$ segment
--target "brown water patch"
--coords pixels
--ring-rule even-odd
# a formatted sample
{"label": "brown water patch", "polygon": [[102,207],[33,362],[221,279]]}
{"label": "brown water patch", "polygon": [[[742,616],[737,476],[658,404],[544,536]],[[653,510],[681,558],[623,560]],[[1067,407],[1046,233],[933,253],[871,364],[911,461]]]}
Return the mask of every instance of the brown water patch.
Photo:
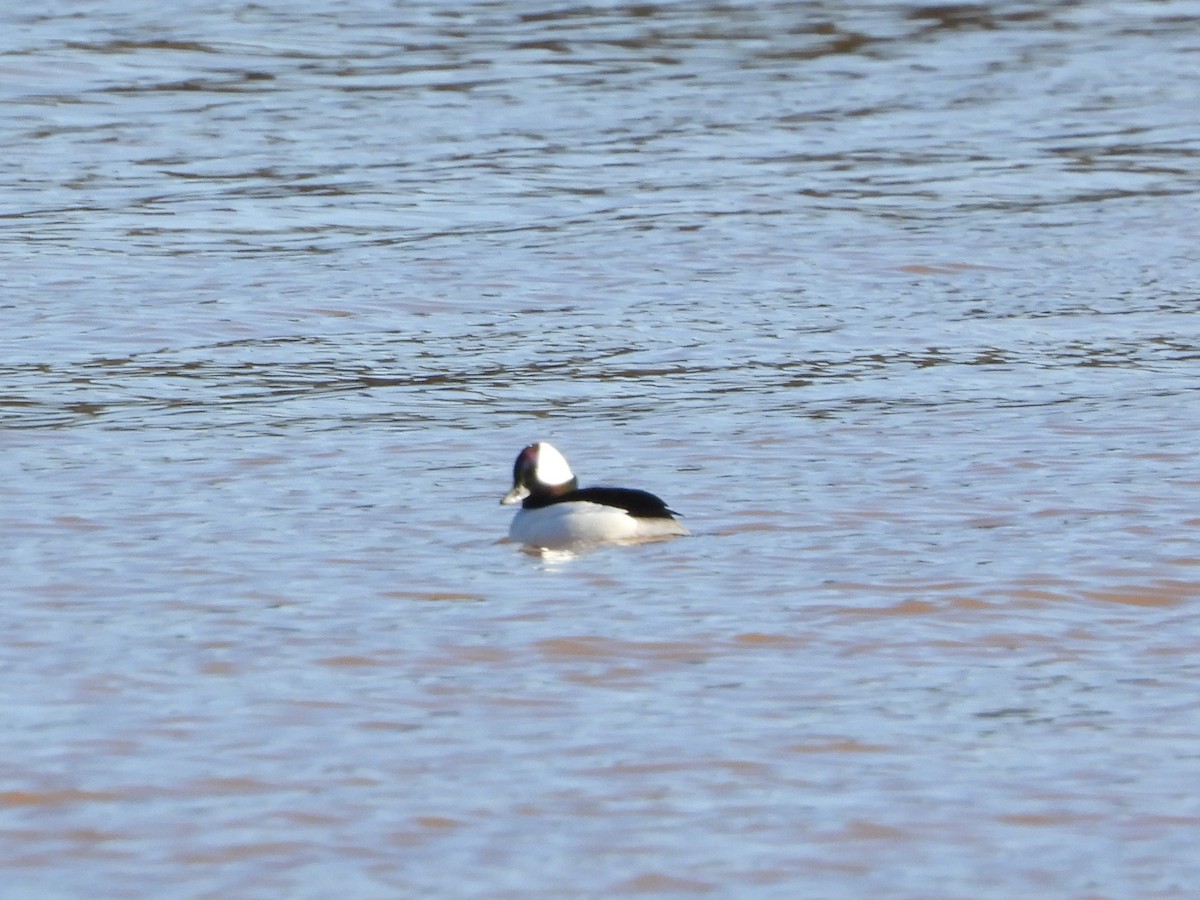
{"label": "brown water patch", "polygon": [[393,844],[405,847],[418,846],[428,843],[431,839],[441,835],[450,834],[468,824],[458,819],[436,815],[425,815],[416,817],[412,820],[413,828],[391,833],[390,840]]}
{"label": "brown water patch", "polygon": [[[4,829],[3,836],[7,851],[2,864],[6,871],[12,869],[50,868],[62,865],[65,859],[111,860],[136,858],[136,853],[111,846],[115,842],[127,842],[131,840],[131,835],[86,828],[62,830],[30,829]],[[55,849],[38,851],[38,845],[52,845]],[[67,849],[60,846],[65,843],[72,844]]]}
{"label": "brown water patch", "polygon": [[823,843],[840,844],[859,841],[898,842],[906,842],[914,840],[919,836],[913,831],[868,820],[857,819],[847,823],[845,827],[837,830],[819,833],[812,836],[814,840]]}
{"label": "brown water patch", "polygon": [[791,635],[772,634],[757,632],[738,634],[732,639],[735,646],[747,646],[751,648],[760,647],[778,647],[796,649],[809,645],[811,641],[799,639]]}
{"label": "brown water patch", "polygon": [[743,760],[706,760],[683,760],[646,763],[619,763],[598,768],[580,770],[580,774],[599,776],[661,774],[666,773],[720,769],[726,770],[740,774],[765,775],[770,771],[766,764]]}
{"label": "brown water patch", "polygon": [[1086,824],[1093,824],[1105,821],[1107,817],[1097,814],[1068,813],[1013,814],[997,815],[996,820],[1005,824],[1038,827],[1057,827],[1065,825]]}
{"label": "brown water patch", "polygon": [[60,834],[64,839],[81,843],[102,843],[122,840],[128,838],[125,834],[88,828],[81,828],[77,829],[68,829]]}
{"label": "brown water patch", "polygon": [[980,271],[1004,271],[998,267],[981,264],[952,262],[948,263],[928,264],[907,264],[895,267],[897,271],[912,274],[955,274],[963,272]]}
{"label": "brown water patch", "polygon": [[586,583],[599,591],[618,590],[622,587],[623,582],[619,579],[614,577],[598,573],[592,573],[585,576]]}
{"label": "brown water patch", "polygon": [[659,893],[710,893],[718,889],[712,883],[657,872],[643,874],[612,885],[608,888],[606,892],[632,894]]}
{"label": "brown water patch", "polygon": [[743,873],[739,877],[737,882],[755,885],[771,885],[793,880],[797,877],[797,873],[793,871],[788,871],[781,869],[762,869]]}
{"label": "brown water patch", "polygon": [[359,313],[353,310],[326,308],[315,307],[307,310],[310,314],[341,318],[356,317]]}
{"label": "brown water patch", "polygon": [[1102,602],[1133,606],[1152,607],[1173,607],[1200,598],[1200,583],[1166,579],[1148,585],[1109,590],[1083,592],[1084,597]]}
{"label": "brown water patch", "polygon": [[107,802],[122,799],[122,794],[110,791],[92,791],[69,788],[43,791],[10,791],[0,792],[0,807],[20,807],[59,806],[90,802]]}
{"label": "brown water patch", "polygon": [[536,710],[541,711],[570,709],[573,705],[565,700],[502,694],[488,696],[482,693],[478,695],[481,701],[492,707],[522,710]]}
{"label": "brown water patch", "polygon": [[546,639],[536,642],[535,646],[549,659],[594,661],[629,658],[653,659],[692,663],[711,657],[713,653],[711,646],[694,642],[628,641],[598,636],[582,636]]}
{"label": "brown water patch", "polygon": [[601,672],[573,673],[565,675],[563,680],[576,684],[591,686],[618,686],[626,688],[645,685],[646,670],[625,666],[612,666]]}
{"label": "brown water patch", "polygon": [[55,517],[53,521],[57,524],[70,530],[79,531],[96,531],[103,530],[106,526],[87,518],[71,515]]}
{"label": "brown water patch", "polygon": [[881,753],[894,751],[894,747],[882,744],[869,744],[850,739],[834,738],[836,739],[818,739],[811,743],[792,745],[785,748],[788,752],[804,754],[827,754]]}
{"label": "brown water patch", "polygon": [[386,591],[382,595],[390,598],[428,602],[482,602],[487,598],[477,595],[453,592],[425,591]]}
{"label": "brown water patch", "polygon": [[[113,738],[80,742],[79,746],[92,758],[97,758],[105,756],[129,756],[141,752],[144,748],[142,742],[124,738]],[[192,721],[190,718],[182,721]]]}
{"label": "brown water patch", "polygon": [[27,590],[30,595],[41,598],[44,605],[50,608],[65,610],[71,610],[81,605],[80,596],[87,596],[89,585],[83,582],[73,581],[55,581],[48,583],[30,586]]}
{"label": "brown water patch", "polygon": [[[198,727],[168,726],[156,727],[146,729],[145,734],[148,737],[158,737],[181,741],[192,739],[197,735]],[[132,755],[128,753],[123,755]]]}
{"label": "brown water patch", "polygon": [[955,597],[950,599],[950,606],[955,609],[970,611],[977,611],[994,610],[998,608],[999,604],[992,603],[972,597]]}
{"label": "brown water patch", "polygon": [[1134,827],[1168,827],[1172,828],[1179,827],[1195,828],[1200,825],[1200,816],[1157,815],[1151,814],[1137,817],[1130,824]]}
{"label": "brown water patch", "polygon": [[968,527],[985,530],[1016,526],[1019,521],[1016,517],[996,515],[992,515],[975,517],[967,519],[965,523]]}
{"label": "brown water patch", "polygon": [[203,796],[236,796],[266,793],[282,790],[285,786],[264,782],[256,779],[241,777],[230,777],[203,780],[192,783],[186,793]]}
{"label": "brown water patch", "polygon": [[[562,677],[567,681],[590,686],[619,686],[625,688],[638,685],[649,673],[705,662],[719,652],[713,644],[694,642],[630,641],[592,636],[545,639],[534,645],[550,663],[578,663],[589,664],[588,668],[569,672]],[[597,669],[596,664],[605,664]]]}
{"label": "brown water patch", "polygon": [[310,846],[302,842],[288,841],[268,842],[264,841],[231,846],[210,851],[180,854],[177,858],[180,862],[190,865],[208,865],[273,857],[294,856]]}
{"label": "brown water patch", "polygon": [[[348,708],[351,704],[339,701],[307,698],[286,700],[286,706],[290,708],[309,710],[338,710]],[[297,721],[297,720],[289,718],[288,721]]]}
{"label": "brown water patch", "polygon": [[990,595],[999,596],[1018,601],[1023,601],[1023,605],[1038,606],[1045,604],[1062,602],[1071,599],[1071,595],[1043,589],[1028,588],[1026,589],[1004,590],[991,591]]}
{"label": "brown water patch", "polygon": [[742,518],[790,518],[794,516],[794,512],[775,508],[748,507],[732,511],[731,516]]}
{"label": "brown water patch", "polygon": [[305,826],[330,826],[340,824],[347,820],[344,816],[335,816],[324,813],[318,813],[306,811],[297,811],[293,810],[279,813],[278,818],[283,821]]}
{"label": "brown water patch", "polygon": [[419,730],[421,726],[412,723],[377,720],[368,720],[357,724],[357,728],[366,731],[391,732],[410,732]]}
{"label": "brown water patch", "polygon": [[713,530],[709,533],[718,537],[728,537],[741,534],[789,532],[806,530],[799,526],[790,526],[764,522],[749,522],[743,524],[718,528]]}
{"label": "brown water patch", "polygon": [[260,456],[243,458],[235,461],[235,465],[239,468],[255,468],[264,466],[275,465],[289,461],[287,457],[276,454],[270,454]]}
{"label": "brown water patch", "polygon": [[414,820],[417,825],[423,828],[430,829],[445,829],[462,827],[465,823],[455,819],[439,816],[420,816]]}
{"label": "brown water patch", "polygon": [[942,606],[925,600],[907,599],[894,605],[885,607],[855,607],[842,610],[845,614],[867,617],[913,616],[928,615],[942,610]]}
{"label": "brown water patch", "polygon": [[1086,519],[1110,516],[1134,516],[1140,511],[1132,508],[1115,509],[1061,506],[1053,506],[1033,511],[1031,515],[1037,518],[1064,519]]}
{"label": "brown water patch", "polygon": [[317,660],[317,664],[331,667],[342,668],[350,668],[373,667],[384,665],[382,661],[371,657],[352,655],[330,657]]}
{"label": "brown water patch", "polygon": [[1200,557],[1178,557],[1176,558],[1168,558],[1163,561],[1166,565],[1171,565],[1187,567],[1191,567],[1200,565]]}
{"label": "brown water patch", "polygon": [[[1150,656],[1173,657],[1184,656],[1190,659],[1197,654],[1197,645],[1193,640],[1161,646],[1148,647],[1145,652]],[[1172,634],[1172,623],[1163,623],[1163,629],[1168,635]]]}
{"label": "brown water patch", "polygon": [[913,835],[904,829],[864,820],[857,820],[849,824],[842,834],[843,838],[851,840],[890,841],[900,841],[912,839]]}

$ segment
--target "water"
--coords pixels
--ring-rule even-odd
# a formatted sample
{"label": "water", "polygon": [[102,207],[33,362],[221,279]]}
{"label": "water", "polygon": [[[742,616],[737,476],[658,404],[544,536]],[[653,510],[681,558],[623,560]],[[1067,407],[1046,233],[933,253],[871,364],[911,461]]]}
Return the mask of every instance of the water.
{"label": "water", "polygon": [[[691,3],[558,7],[529,3],[192,4],[167,10],[108,0],[0,13],[4,297],[0,297],[1,533],[0,863],[6,894],[43,897],[1086,896],[1190,897],[1196,877],[1199,760],[1196,391],[1200,144],[1192,119],[1200,46],[1200,2],[975,5]],[[585,482],[649,487],[685,513],[692,539],[542,559],[500,542],[512,511],[498,506],[517,450],[537,438],[556,441]]]}

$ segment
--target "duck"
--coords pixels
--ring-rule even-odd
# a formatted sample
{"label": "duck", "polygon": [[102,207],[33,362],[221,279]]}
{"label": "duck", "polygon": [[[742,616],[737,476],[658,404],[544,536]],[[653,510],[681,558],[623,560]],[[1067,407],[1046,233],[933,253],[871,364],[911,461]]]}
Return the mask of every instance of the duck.
{"label": "duck", "polygon": [[602,486],[579,488],[578,480],[563,455],[552,444],[542,441],[527,446],[517,455],[513,468],[513,488],[499,501],[503,505],[522,504],[510,524],[509,539],[527,546],[545,550],[556,550],[590,544],[646,542],[691,534],[661,498],[646,491],[630,488]]}

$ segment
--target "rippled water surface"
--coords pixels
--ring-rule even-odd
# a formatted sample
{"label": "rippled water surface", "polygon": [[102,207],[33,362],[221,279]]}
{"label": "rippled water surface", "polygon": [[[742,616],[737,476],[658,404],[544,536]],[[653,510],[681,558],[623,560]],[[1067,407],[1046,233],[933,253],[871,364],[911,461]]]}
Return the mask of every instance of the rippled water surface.
{"label": "rippled water surface", "polygon": [[[200,2],[180,6],[63,0],[0,12],[0,699],[0,892],[25,897],[1192,897],[1200,872],[1195,848],[1200,819],[1200,466],[1197,461],[1200,264],[1200,3],[1191,0],[927,5],[864,3]],[[498,506],[518,449],[553,439],[587,483],[622,483],[662,493],[696,534],[679,541],[542,559],[502,541],[512,511]]]}

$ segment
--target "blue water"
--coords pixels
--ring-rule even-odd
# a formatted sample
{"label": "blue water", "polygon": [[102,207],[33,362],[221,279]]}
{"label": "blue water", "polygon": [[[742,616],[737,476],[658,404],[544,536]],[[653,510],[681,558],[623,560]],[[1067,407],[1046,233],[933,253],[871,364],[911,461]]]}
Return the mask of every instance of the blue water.
{"label": "blue water", "polygon": [[[0,692],[0,863],[6,888],[23,896],[190,897],[1032,896],[1189,897],[1197,877],[1198,624],[1196,310],[1200,137],[1184,112],[1194,102],[1200,2],[969,6],[677,3],[556,8],[529,3],[288,5],[203,3],[168,10],[111,0],[0,13],[0,260]],[[544,559],[502,542],[512,510],[498,506],[520,447],[542,438],[562,448],[583,482],[650,488],[684,513],[693,538]]]}

